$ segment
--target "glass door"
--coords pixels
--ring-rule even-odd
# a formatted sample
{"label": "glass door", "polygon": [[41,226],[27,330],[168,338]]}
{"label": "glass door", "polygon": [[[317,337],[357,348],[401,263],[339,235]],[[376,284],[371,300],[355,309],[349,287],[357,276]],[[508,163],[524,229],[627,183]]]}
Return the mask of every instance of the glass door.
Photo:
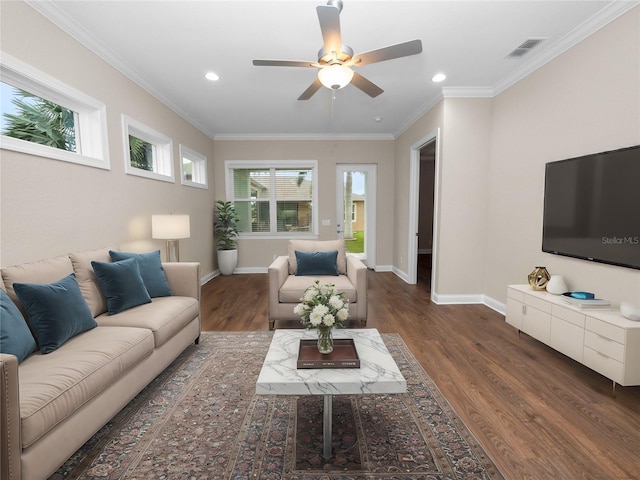
{"label": "glass door", "polygon": [[337,164],[337,171],[336,206],[337,204],[336,225],[337,238],[345,238],[347,254],[357,256],[370,268],[375,268],[375,223],[376,173],[377,169],[375,164]]}

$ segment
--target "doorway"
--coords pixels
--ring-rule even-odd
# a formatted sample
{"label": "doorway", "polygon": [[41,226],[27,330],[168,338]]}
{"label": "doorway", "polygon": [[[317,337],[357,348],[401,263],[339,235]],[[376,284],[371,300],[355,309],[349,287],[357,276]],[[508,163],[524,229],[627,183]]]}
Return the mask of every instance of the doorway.
{"label": "doorway", "polygon": [[418,229],[417,262],[417,275],[416,279],[418,284],[425,287],[430,290],[431,282],[433,251],[434,196],[435,184],[435,164],[436,144],[435,140],[422,147],[419,151],[420,167],[418,205]]}
{"label": "doorway", "polygon": [[375,268],[376,257],[375,252],[376,239],[375,232],[377,165],[373,164],[337,164],[336,169],[336,229],[337,237],[345,239],[347,254],[355,256],[363,261],[368,268]]}
{"label": "doorway", "polygon": [[413,284],[420,283],[425,285],[434,297],[437,274],[437,261],[438,195],[439,161],[438,148],[440,131],[437,129],[414,144],[410,148],[410,170],[409,230],[408,235],[409,241],[407,257],[408,262],[407,269],[408,283]]}

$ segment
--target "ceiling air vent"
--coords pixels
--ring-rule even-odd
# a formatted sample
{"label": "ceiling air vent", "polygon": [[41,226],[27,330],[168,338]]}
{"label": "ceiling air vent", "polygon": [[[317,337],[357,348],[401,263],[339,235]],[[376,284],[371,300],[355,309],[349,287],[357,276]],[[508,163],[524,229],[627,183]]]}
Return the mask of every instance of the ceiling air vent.
{"label": "ceiling air vent", "polygon": [[519,58],[523,56],[529,52],[535,47],[545,40],[547,38],[530,38],[517,47],[507,55],[507,58]]}

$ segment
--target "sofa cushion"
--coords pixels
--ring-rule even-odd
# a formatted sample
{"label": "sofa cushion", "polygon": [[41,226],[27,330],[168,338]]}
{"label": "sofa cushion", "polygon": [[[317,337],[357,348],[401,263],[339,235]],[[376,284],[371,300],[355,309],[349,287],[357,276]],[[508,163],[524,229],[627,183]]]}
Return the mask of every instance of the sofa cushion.
{"label": "sofa cushion", "polygon": [[138,263],[135,258],[130,258],[119,262],[109,263],[92,261],[91,264],[95,272],[101,289],[107,300],[107,309],[109,315],[113,315],[133,307],[143,304],[152,302],[142,279]]}
{"label": "sofa cushion", "polygon": [[329,275],[338,276],[337,261],[338,250],[318,252],[301,252],[296,250],[295,253],[297,265],[295,275],[299,276],[314,275]]}
{"label": "sofa cushion", "polygon": [[34,338],[30,331],[24,318],[18,309],[5,291],[0,289],[0,352],[15,355],[20,363],[36,349],[36,343]]}
{"label": "sofa cushion", "polygon": [[91,265],[91,261],[106,262],[110,262],[109,248],[102,248],[102,249],[79,252],[70,254],[69,257],[72,263],[74,272],[81,292],[93,316],[95,317],[107,311],[107,302],[105,297],[102,292],[94,271]]}
{"label": "sofa cushion", "polygon": [[22,447],[27,448],[55,426],[71,415],[83,405],[98,395],[126,372],[153,352],[153,338],[150,331],[143,329],[121,328],[103,328],[99,327],[83,333],[71,339],[61,348],[46,356],[36,353],[30,356],[19,365],[20,391],[20,406]]}
{"label": "sofa cushion", "polygon": [[153,334],[156,348],[161,346],[193,320],[199,316],[199,304],[196,298],[177,296],[153,298],[151,303],[138,306],[111,316],[104,314],[96,318],[98,326],[127,326],[144,328],[150,330]]}
{"label": "sofa cushion", "polygon": [[2,271],[3,280],[8,294],[12,300],[24,315],[26,313],[15,292],[13,285],[15,283],[36,283],[41,284],[54,282],[74,272],[69,257],[63,256],[50,259],[17,265],[3,268]]}
{"label": "sofa cushion", "polygon": [[97,325],[81,293],[75,278],[76,274],[72,273],[58,281],[48,284],[14,283],[13,285],[18,296],[27,313],[28,322],[34,332],[40,350],[44,355],[53,352],[71,338],[82,332],[96,327]]}
{"label": "sofa cushion", "polygon": [[109,252],[112,261],[115,262],[132,258],[136,259],[140,269],[140,273],[143,281],[151,298],[173,295],[168,284],[166,276],[162,266],[161,260],[160,249],[152,252],[140,254],[114,251]]}
{"label": "sofa cushion", "polygon": [[307,240],[290,240],[288,245],[289,267],[289,274],[294,275],[296,271],[297,267],[295,252],[296,250],[302,252],[318,252],[336,250],[338,251],[337,260],[337,265],[339,274],[346,275],[346,249],[344,239],[338,240],[323,241]]}
{"label": "sofa cushion", "polygon": [[345,299],[352,303],[357,301],[355,288],[347,276],[343,275],[337,276],[301,276],[289,275],[279,290],[279,303],[299,303],[307,287],[311,286],[317,279],[322,284],[334,284],[338,292],[345,294]]}

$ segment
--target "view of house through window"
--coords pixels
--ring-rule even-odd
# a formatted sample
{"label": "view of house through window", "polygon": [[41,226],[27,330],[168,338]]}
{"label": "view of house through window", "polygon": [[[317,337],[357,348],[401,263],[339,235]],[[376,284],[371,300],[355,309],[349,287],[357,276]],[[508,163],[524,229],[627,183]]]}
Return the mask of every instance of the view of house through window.
{"label": "view of house through window", "polygon": [[282,168],[255,169],[251,168],[233,168],[233,195],[235,208],[240,218],[240,231],[246,233],[262,233],[313,232],[313,168],[296,169]]}
{"label": "view of house through window", "polygon": [[10,137],[71,152],[78,152],[77,124],[78,116],[76,112],[33,94],[0,81],[1,114],[2,112],[1,134]]}

